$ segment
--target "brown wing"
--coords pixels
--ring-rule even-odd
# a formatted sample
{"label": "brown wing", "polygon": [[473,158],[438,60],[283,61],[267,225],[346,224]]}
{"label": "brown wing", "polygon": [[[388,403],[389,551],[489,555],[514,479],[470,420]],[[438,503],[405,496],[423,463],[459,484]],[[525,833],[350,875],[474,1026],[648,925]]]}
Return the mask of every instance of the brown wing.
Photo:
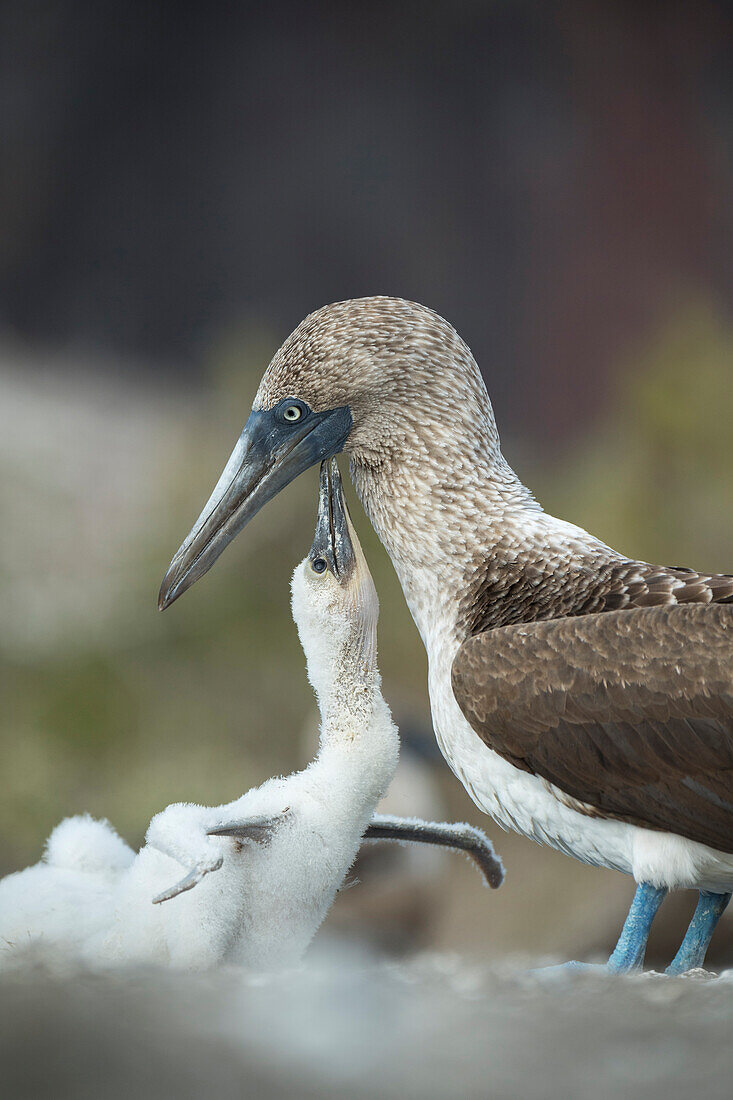
{"label": "brown wing", "polygon": [[498,551],[478,568],[467,584],[458,612],[458,625],[467,637],[494,628],[521,622],[554,619],[562,617],[668,604],[690,604],[733,603],[733,576],[699,573],[683,567],[667,567],[621,558],[612,558],[600,565],[597,559],[558,562],[550,557],[531,558],[511,552],[504,559]]}
{"label": "brown wing", "polygon": [[586,600],[569,613],[580,614],[671,604],[690,604],[733,603],[733,576],[724,574],[706,574],[684,567],[661,567],[642,562],[622,561],[610,563],[598,572],[598,576]]}
{"label": "brown wing", "polygon": [[681,835],[733,853],[733,606],[689,604],[648,607],[508,626],[476,635],[461,645],[452,668],[454,694],[465,716],[482,741],[513,764],[548,780],[573,800],[586,804],[585,810]]}

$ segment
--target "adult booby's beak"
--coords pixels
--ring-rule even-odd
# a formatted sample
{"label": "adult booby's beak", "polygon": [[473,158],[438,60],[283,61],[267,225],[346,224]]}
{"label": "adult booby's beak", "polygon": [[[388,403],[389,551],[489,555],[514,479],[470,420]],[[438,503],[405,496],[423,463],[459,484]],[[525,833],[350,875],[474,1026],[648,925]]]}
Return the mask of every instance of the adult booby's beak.
{"label": "adult booby's beak", "polygon": [[321,464],[318,511],[314,538],[309,554],[311,564],[322,559],[336,578],[343,583],[349,579],[357,561],[358,540],[354,531],[343,496],[341,478],[335,458]]}
{"label": "adult booby's beak", "polygon": [[215,489],[192,530],[175,555],[162,582],[158,605],[161,610],[165,609],[210,569],[223,550],[260,508],[303,471],[341,451],[353,423],[348,405],[318,413],[310,410],[295,423],[286,421],[277,405],[272,410],[253,410]]}

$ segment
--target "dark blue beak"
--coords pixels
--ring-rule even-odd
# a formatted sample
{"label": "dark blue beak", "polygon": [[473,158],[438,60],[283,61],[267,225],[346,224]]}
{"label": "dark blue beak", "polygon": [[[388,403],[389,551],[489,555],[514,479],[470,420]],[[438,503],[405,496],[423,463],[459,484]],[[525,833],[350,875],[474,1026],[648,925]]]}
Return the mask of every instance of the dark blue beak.
{"label": "dark blue beak", "polygon": [[[163,611],[209,570],[224,549],[258,511],[283,488],[305,470],[342,450],[353,423],[350,409],[346,406],[318,413],[311,410],[302,402],[286,399],[270,410],[253,410],[215,489],[196,523],[172,560],[161,585],[158,607]],[[301,411],[296,421],[289,420],[295,406]]]}
{"label": "dark blue beak", "polygon": [[356,563],[356,557],[351,538],[347,507],[343,495],[340,473],[335,458],[321,464],[318,511],[314,538],[309,555],[311,563],[320,560],[328,567],[333,575],[341,581],[348,579]]}

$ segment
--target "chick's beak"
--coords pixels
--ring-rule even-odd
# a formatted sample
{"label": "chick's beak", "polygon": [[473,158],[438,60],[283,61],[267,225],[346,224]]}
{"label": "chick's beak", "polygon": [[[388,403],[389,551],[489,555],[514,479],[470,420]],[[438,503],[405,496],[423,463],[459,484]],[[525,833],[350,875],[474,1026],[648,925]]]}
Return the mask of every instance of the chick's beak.
{"label": "chick's beak", "polygon": [[330,459],[321,463],[318,511],[314,538],[309,555],[311,562],[321,557],[326,561],[330,570],[338,580],[344,582],[350,578],[356,564],[358,540],[350,520],[343,494],[341,478],[335,459]]}
{"label": "chick's beak", "polygon": [[284,424],[277,416],[275,410],[253,410],[228,462],[210,498],[191,531],[172,560],[161,585],[158,606],[163,611],[210,569],[224,549],[255,514],[286,485],[309,467],[339,452],[343,447],[352,425],[352,417],[348,405],[320,412],[311,412],[301,425]]}

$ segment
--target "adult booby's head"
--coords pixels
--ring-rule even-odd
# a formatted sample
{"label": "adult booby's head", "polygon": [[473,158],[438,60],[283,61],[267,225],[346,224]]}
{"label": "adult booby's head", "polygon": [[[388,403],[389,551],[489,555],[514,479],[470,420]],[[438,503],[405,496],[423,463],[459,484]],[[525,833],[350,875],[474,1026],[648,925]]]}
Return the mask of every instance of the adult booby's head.
{"label": "adult booby's head", "polygon": [[307,317],[283,344],[264,374],[245,428],[205,508],[171,563],[160,590],[159,607],[167,607],[209,569],[224,548],[265,503],[304,470],[344,450],[356,466],[374,471],[394,459],[423,463],[427,457],[441,459],[456,474],[486,462],[505,470],[487,391],[470,350],[450,324],[429,308],[397,298],[375,297],[330,304]]}

